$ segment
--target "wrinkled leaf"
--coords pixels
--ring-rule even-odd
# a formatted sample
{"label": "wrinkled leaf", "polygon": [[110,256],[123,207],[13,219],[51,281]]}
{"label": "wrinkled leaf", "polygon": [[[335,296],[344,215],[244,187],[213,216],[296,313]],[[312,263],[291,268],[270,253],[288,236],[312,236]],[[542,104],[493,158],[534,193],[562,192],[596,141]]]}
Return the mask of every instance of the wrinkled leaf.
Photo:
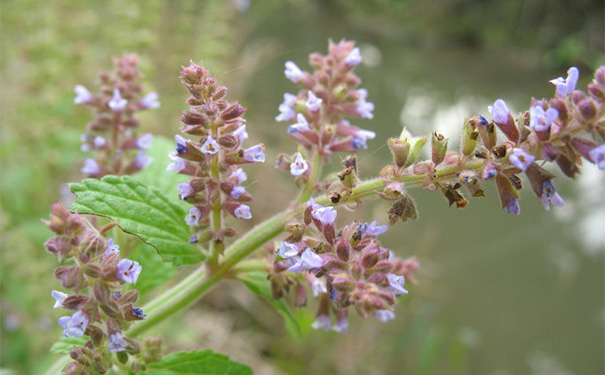
{"label": "wrinkled leaf", "polygon": [[67,354],[75,347],[81,347],[88,341],[88,337],[82,337],[78,338],[72,337],[63,337],[58,341],[51,346],[50,351],[53,354]]}
{"label": "wrinkled leaf", "polygon": [[143,373],[145,375],[252,375],[252,370],[246,365],[230,360],[227,356],[216,353],[210,350],[202,351],[180,352],[173,353],[166,356],[159,362],[151,363]]}
{"label": "wrinkled leaf", "polygon": [[155,188],[146,186],[129,176],[105,176],[102,180],[87,179],[80,183],[70,184],[71,191],[76,195],[76,201],[70,208],[81,213],[98,215],[107,217],[115,221],[125,232],[135,235],[156,249],[165,261],[172,261],[175,265],[184,264],[196,264],[204,259],[199,249],[188,243],[190,229],[184,220],[185,210],[173,202]]}

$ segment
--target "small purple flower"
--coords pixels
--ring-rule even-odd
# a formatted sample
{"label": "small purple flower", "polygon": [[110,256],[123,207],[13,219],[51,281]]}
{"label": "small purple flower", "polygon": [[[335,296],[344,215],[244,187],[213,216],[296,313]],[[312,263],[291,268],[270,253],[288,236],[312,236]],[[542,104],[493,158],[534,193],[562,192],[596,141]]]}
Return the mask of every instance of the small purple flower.
{"label": "small purple flower", "polygon": [[180,199],[184,199],[194,194],[195,192],[193,188],[190,183],[191,182],[185,182],[178,185]]}
{"label": "small purple flower", "polygon": [[135,158],[134,163],[134,164],[137,168],[142,169],[146,167],[153,162],[153,157],[149,156],[145,151],[140,151]]}
{"label": "small purple flower", "polygon": [[59,291],[53,290],[51,291],[51,295],[55,300],[56,301],[53,307],[54,308],[62,307],[62,304],[64,300],[68,297],[68,294],[63,293]]}
{"label": "small purple flower", "polygon": [[507,124],[508,122],[510,113],[505,102],[501,99],[497,99],[494,104],[494,106],[488,106],[488,109],[491,115],[494,122],[501,124]]}
{"label": "small purple flower", "polygon": [[287,61],[285,64],[286,68],[284,72],[287,78],[296,84],[297,83],[304,77],[304,75],[302,71],[295,63],[291,61]]}
{"label": "small purple flower", "polygon": [[375,317],[380,321],[384,323],[394,319],[395,315],[393,311],[389,310],[375,310],[374,313]]}
{"label": "small purple flower", "polygon": [[348,316],[344,315],[342,316],[337,317],[336,323],[332,328],[332,330],[338,333],[346,333],[348,329]]}
{"label": "small purple flower", "polygon": [[83,336],[86,329],[88,325],[89,319],[87,315],[82,311],[78,311],[71,316],[65,316],[58,319],[58,323],[62,326],[64,330],[63,333],[66,338],[70,336],[78,338]]}
{"label": "small purple flower", "polygon": [[140,319],[142,319],[146,317],[147,315],[144,313],[142,308],[135,308],[137,307],[133,308],[132,309],[131,311],[133,315]]}
{"label": "small purple flower", "polygon": [[309,248],[308,248],[301,254],[300,258],[296,259],[294,264],[286,270],[292,272],[299,274],[301,271],[314,269],[319,268],[323,265],[323,259]]}
{"label": "small purple flower", "polygon": [[297,123],[294,124],[289,126],[287,132],[290,133],[295,133],[301,131],[308,131],[310,130],[308,121],[307,120],[304,115],[299,113],[298,115],[297,113]]}
{"label": "small purple flower", "polygon": [[297,256],[299,252],[299,250],[297,246],[293,244],[283,241],[282,241],[279,246],[277,253],[281,258],[288,259]]}
{"label": "small purple flower", "polygon": [[122,351],[126,350],[127,344],[120,333],[119,332],[113,334],[109,336],[109,353],[121,352]]}
{"label": "small purple flower", "polygon": [[136,284],[136,282],[142,270],[142,266],[140,266],[138,262],[127,259],[121,259],[117,266],[116,273],[116,277],[120,280],[126,283],[132,284]]}
{"label": "small purple flower", "polygon": [[249,134],[246,131],[246,125],[244,124],[245,125],[241,125],[237,130],[233,132],[233,135],[239,138],[241,144],[242,143],[243,143],[245,139],[249,138]]}
{"label": "small purple flower", "polygon": [[314,297],[318,297],[320,293],[327,293],[327,288],[325,284],[321,279],[317,278],[315,278],[312,283],[311,287],[312,291]]}
{"label": "small purple flower", "polygon": [[375,108],[374,104],[366,101],[367,96],[368,94],[366,89],[360,89],[356,91],[359,93],[359,98],[356,102],[356,106],[357,106],[356,110],[359,116],[363,118],[372,119],[374,114],[372,113]]}
{"label": "small purple flower", "polygon": [[387,231],[389,227],[386,225],[380,226],[376,220],[375,220],[368,225],[366,232],[368,234],[376,237],[386,232]]}
{"label": "small purple flower", "polygon": [[153,134],[149,133],[138,138],[136,142],[136,147],[140,149],[147,149],[151,147],[153,139]]}
{"label": "small purple flower", "polygon": [[220,147],[218,143],[213,139],[211,135],[208,135],[208,136],[205,142],[201,147],[201,152],[207,154],[211,155],[215,154],[219,151]]}
{"label": "small purple flower", "polygon": [[168,165],[166,169],[168,172],[173,170],[179,172],[185,169],[186,165],[185,160],[182,159],[175,154],[177,153],[172,152],[168,154],[168,155],[171,160],[173,160],[173,162]]}
{"label": "small purple flower", "polygon": [[483,126],[487,126],[489,123],[489,122],[485,116],[481,115],[479,115],[479,124]]}
{"label": "small purple flower", "polygon": [[188,243],[193,244],[198,242],[198,237],[196,235],[192,235],[192,237],[191,235],[188,241]]}
{"label": "small purple flower", "polygon": [[542,194],[540,199],[544,207],[548,211],[550,211],[550,207],[549,203],[551,203],[558,207],[562,207],[565,203],[561,196],[557,193],[552,181],[548,180],[543,183]]}
{"label": "small purple flower", "polygon": [[344,62],[344,64],[348,67],[353,67],[357,65],[362,61],[362,57],[360,53],[360,48],[356,47],[345,57]]}
{"label": "small purple flower", "polygon": [[119,245],[113,243],[113,239],[110,238],[108,241],[108,245],[105,252],[103,253],[106,255],[115,254],[119,254]]}
{"label": "small purple flower", "polygon": [[248,148],[243,151],[243,157],[245,161],[252,162],[264,162],[265,160],[265,156],[264,152],[265,146],[264,144],[259,144]]}
{"label": "small purple flower", "polygon": [[116,112],[121,111],[125,108],[127,104],[127,100],[122,98],[119,89],[115,88],[114,90],[114,94],[112,98],[109,102],[108,105],[112,111]]}
{"label": "small purple flower", "polygon": [[160,104],[158,94],[155,92],[150,92],[141,99],[140,104],[143,109],[151,109],[160,107]]}
{"label": "small purple flower", "polygon": [[246,192],[245,188],[240,186],[237,186],[233,188],[230,193],[230,196],[235,199],[239,199],[241,195],[242,195]]}
{"label": "small purple flower", "polygon": [[537,105],[530,108],[530,127],[537,131],[548,131],[553,121],[557,118],[559,114],[557,110],[553,108],[549,108],[546,112],[541,106]]}
{"label": "small purple flower", "polygon": [[186,153],[188,149],[187,146],[187,140],[181,136],[179,135],[175,135],[174,138],[176,142],[176,150],[177,154],[181,154]]}
{"label": "small purple flower", "polygon": [[568,74],[567,79],[561,77],[548,81],[552,83],[556,86],[556,95],[562,97],[566,96],[570,94],[574,91],[576,85],[579,77],[579,70],[575,67],[571,67],[567,72]]}
{"label": "small purple flower", "polygon": [[197,226],[198,223],[201,218],[202,214],[200,210],[196,207],[194,207],[189,210],[188,214],[185,219],[185,221],[188,225],[193,226]]}
{"label": "small purple flower", "polygon": [[516,167],[522,171],[526,171],[529,166],[535,161],[535,157],[524,150],[520,148],[513,148],[512,153],[509,157],[510,162]]}
{"label": "small purple flower", "polygon": [[298,152],[295,159],[290,165],[290,173],[295,176],[299,176],[303,174],[307,171],[309,167],[308,163],[299,152]]}
{"label": "small purple flower", "polygon": [[310,112],[318,112],[321,108],[322,103],[322,99],[318,98],[312,91],[308,91],[308,98],[306,104]]}
{"label": "small purple flower", "polygon": [[337,211],[332,207],[324,207],[318,204],[313,204],[313,209],[311,213],[312,217],[321,222],[322,226],[333,225],[337,216]]}
{"label": "small purple flower", "polygon": [[517,198],[511,197],[508,204],[507,205],[506,210],[508,214],[519,215],[521,209],[519,204],[519,200]]}
{"label": "small purple flower", "polygon": [[289,93],[284,93],[284,102],[278,106],[280,113],[276,118],[276,121],[282,122],[283,121],[289,121],[293,120],[296,116],[296,112],[294,107],[296,100],[296,96]]}
{"label": "small purple flower", "polygon": [[593,162],[597,165],[599,169],[604,170],[605,170],[605,144],[596,147],[592,149],[589,153],[589,155]]}
{"label": "small purple flower", "polygon": [[405,281],[404,276],[401,276],[397,275],[390,273],[392,274],[387,274],[390,289],[395,295],[408,294],[407,290],[403,288]]}
{"label": "small purple flower", "polygon": [[233,172],[230,177],[231,178],[235,178],[238,180],[238,184],[240,185],[247,180],[247,176],[243,169],[241,168],[239,168]]}
{"label": "small purple flower", "polygon": [[91,159],[86,159],[84,163],[84,166],[81,170],[82,173],[93,176],[101,173],[101,170],[99,165],[95,160]]}
{"label": "small purple flower", "polygon": [[106,140],[105,138],[101,136],[97,136],[96,138],[95,136],[93,143],[96,148],[101,148],[106,144]]}
{"label": "small purple flower", "polygon": [[354,138],[352,142],[353,147],[356,149],[363,148],[363,149],[367,149],[367,140],[370,139],[374,139],[376,135],[376,133],[371,131],[365,130],[359,130],[354,134]]}
{"label": "small purple flower", "polygon": [[311,325],[313,329],[317,330],[322,329],[325,331],[330,331],[331,329],[331,321],[329,316],[324,314],[322,314],[317,317],[315,322]]}
{"label": "small purple flower", "polygon": [[252,215],[250,211],[250,207],[246,205],[242,204],[241,203],[234,211],[234,215],[238,218],[248,220],[252,218]]}
{"label": "small purple flower", "polygon": [[366,223],[361,223],[357,225],[356,230],[356,231],[358,235],[362,235],[365,233],[366,233],[368,226]]}
{"label": "small purple flower", "polygon": [[91,94],[87,89],[87,88],[81,85],[76,85],[74,88],[75,94],[76,92],[76,96],[74,99],[74,104],[78,104],[89,103],[93,100],[93,96]]}

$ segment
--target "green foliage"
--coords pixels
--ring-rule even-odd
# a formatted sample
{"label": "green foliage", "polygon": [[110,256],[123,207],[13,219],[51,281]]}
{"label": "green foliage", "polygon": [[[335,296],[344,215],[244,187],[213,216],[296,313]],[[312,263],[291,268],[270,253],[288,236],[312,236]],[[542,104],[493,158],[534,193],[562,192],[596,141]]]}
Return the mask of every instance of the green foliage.
{"label": "green foliage", "polygon": [[53,354],[67,354],[75,347],[81,347],[85,344],[88,339],[87,337],[82,337],[78,338],[72,337],[62,337],[60,340],[53,344],[49,351]]}
{"label": "green foliage", "polygon": [[282,299],[277,300],[272,297],[270,280],[268,280],[265,272],[257,271],[252,272],[248,272],[239,276],[240,281],[252,292],[267,299],[270,303],[284,319],[288,331],[295,337],[301,337],[303,334],[300,323],[286,302]]}
{"label": "green foliage", "polygon": [[167,263],[162,261],[162,257],[158,255],[158,253],[153,247],[143,243],[142,245],[133,250],[128,256],[128,258],[136,261],[141,265],[143,270],[137,280],[137,284],[132,286],[132,289],[137,289],[143,295],[154,288],[160,285],[171,277],[175,273],[176,268],[173,264]]}
{"label": "green foliage", "polygon": [[119,177],[113,176],[106,176],[101,180],[87,179],[80,183],[71,184],[70,188],[77,198],[71,209],[81,213],[92,214],[107,217],[115,221],[125,232],[135,235],[158,250],[163,259],[176,265],[183,264],[194,264],[203,260],[204,256],[199,252],[198,248],[188,243],[190,232],[189,228],[184,221],[185,211],[178,205],[174,203],[154,187],[148,187],[128,176]]}
{"label": "green foliage", "polygon": [[146,375],[247,375],[252,375],[252,370],[247,366],[231,360],[225,355],[215,353],[210,350],[203,351],[181,352],[173,353],[164,357],[162,361],[150,364],[147,369],[143,374]]}

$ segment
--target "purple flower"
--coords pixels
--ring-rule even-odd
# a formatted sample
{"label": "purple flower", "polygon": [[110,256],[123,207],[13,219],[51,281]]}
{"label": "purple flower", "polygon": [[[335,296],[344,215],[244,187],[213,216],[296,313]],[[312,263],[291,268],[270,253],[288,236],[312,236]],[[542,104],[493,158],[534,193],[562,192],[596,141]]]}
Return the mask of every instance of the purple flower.
{"label": "purple flower", "polygon": [[319,268],[323,265],[323,259],[309,248],[307,248],[301,255],[300,257],[296,259],[294,264],[286,270],[298,274],[302,271],[314,269]]}
{"label": "purple flower", "polygon": [[408,294],[407,290],[403,288],[405,281],[404,276],[401,276],[397,275],[390,273],[392,274],[387,274],[390,289],[395,295]]}
{"label": "purple flower", "polygon": [[377,224],[379,223],[375,220],[375,221],[371,222],[367,227],[366,233],[375,237],[380,235],[384,233],[388,230],[388,226],[387,225],[381,226]]}
{"label": "purple flower", "polygon": [[322,103],[322,99],[318,98],[312,91],[308,91],[308,98],[306,104],[310,112],[318,112],[321,108]]}
{"label": "purple flower", "polygon": [[541,106],[537,105],[530,108],[530,127],[537,131],[548,131],[553,121],[557,118],[559,114],[557,110],[553,108],[549,108],[546,112]]}
{"label": "purple flower", "polygon": [[552,181],[548,180],[543,183],[542,190],[542,194],[540,199],[545,209],[548,211],[550,210],[549,202],[561,208],[565,203],[561,196],[557,193]]}
{"label": "purple flower", "polygon": [[97,175],[101,173],[101,170],[99,165],[95,160],[91,159],[86,159],[84,163],[84,166],[81,170],[81,172],[88,175],[93,175],[91,176]]}
{"label": "purple flower", "polygon": [[348,67],[353,67],[357,65],[362,61],[362,57],[360,53],[359,47],[355,47],[345,58],[344,60],[344,64]]}
{"label": "purple flower", "polygon": [[246,131],[246,125],[241,125],[237,130],[233,132],[233,135],[239,138],[241,144],[242,143],[243,143],[245,139],[249,138],[249,134]]}
{"label": "purple flower", "polygon": [[235,199],[237,199],[246,192],[245,188],[240,186],[236,186],[231,190],[230,195],[232,197]]}
{"label": "purple flower", "polygon": [[150,148],[152,144],[153,136],[150,132],[138,138],[136,142],[136,147],[140,149],[146,149]]}
{"label": "purple flower", "polygon": [[299,250],[297,246],[293,244],[283,241],[282,241],[279,246],[277,253],[281,258],[288,259],[297,256],[299,252]]}
{"label": "purple flower", "polygon": [[337,216],[337,211],[332,207],[324,207],[318,204],[313,204],[313,209],[311,213],[312,217],[321,222],[322,226],[333,225]]}
{"label": "purple flower", "polygon": [[133,315],[140,319],[142,319],[146,317],[147,315],[144,313],[142,308],[135,308],[137,307],[133,308],[132,309],[131,311]]}
{"label": "purple flower", "polygon": [[198,223],[201,218],[202,214],[200,210],[196,207],[194,207],[189,210],[188,214],[185,219],[186,223],[191,226],[197,226]]}
{"label": "purple flower", "polygon": [[116,277],[120,280],[126,283],[132,284],[136,284],[136,282],[142,270],[142,266],[140,266],[138,262],[127,259],[121,259],[117,266],[116,273]]}
{"label": "purple flower", "polygon": [[360,89],[356,91],[359,93],[359,98],[356,102],[357,109],[356,110],[359,116],[363,118],[371,119],[374,117],[372,112],[375,108],[374,104],[366,101],[366,99],[368,94],[366,89]]}
{"label": "purple flower", "polygon": [[338,333],[346,333],[348,329],[348,318],[346,314],[342,314],[344,315],[337,317],[336,323],[332,328],[332,330]]}
{"label": "purple flower", "polygon": [[298,115],[297,113],[297,123],[294,124],[289,126],[287,132],[290,133],[295,133],[299,131],[308,131],[310,130],[308,121],[307,120],[304,115],[299,113]]}
{"label": "purple flower", "polygon": [[243,157],[245,161],[252,162],[264,162],[265,160],[265,156],[264,152],[265,146],[264,144],[259,144],[248,148],[243,151]]}
{"label": "purple flower", "polygon": [[180,199],[184,199],[194,194],[195,192],[193,188],[189,182],[185,182],[178,185]]}
{"label": "purple flower", "polygon": [[242,204],[241,204],[234,210],[234,214],[237,218],[244,219],[248,220],[252,218],[252,215],[250,211],[250,207],[246,205]]}
{"label": "purple flower", "polygon": [[325,284],[321,279],[315,278],[312,283],[311,287],[314,297],[318,297],[319,294],[323,293],[327,293],[327,288]]}
{"label": "purple flower", "polygon": [[276,121],[282,122],[283,121],[290,121],[294,119],[296,115],[296,112],[294,107],[296,100],[296,96],[289,93],[284,93],[284,102],[278,106],[280,113],[276,118]]}
{"label": "purple flower", "polygon": [[604,170],[605,170],[605,144],[596,147],[589,151],[589,155],[593,162],[597,165],[599,169]]}
{"label": "purple flower", "polygon": [[176,142],[176,151],[178,154],[182,154],[187,152],[188,148],[187,147],[187,140],[181,136],[179,135],[175,135],[174,138]]}
{"label": "purple flower", "polygon": [[317,317],[315,322],[311,325],[313,329],[317,330],[322,329],[325,331],[330,331],[331,329],[331,321],[329,316],[324,314],[322,314]]}
{"label": "purple flower", "polygon": [[113,239],[110,238],[108,241],[108,245],[105,252],[103,253],[106,255],[115,254],[119,254],[119,245],[115,244],[113,244]]}
{"label": "purple flower", "polygon": [[567,72],[568,74],[567,79],[561,77],[548,81],[552,83],[556,86],[556,96],[566,96],[570,94],[574,91],[576,85],[579,77],[579,70],[575,67],[571,67]]}
{"label": "purple flower", "polygon": [[122,335],[118,332],[113,334],[109,336],[109,353],[121,352],[122,351],[126,350],[127,343],[123,339]]}
{"label": "purple flower", "polygon": [[211,135],[208,135],[208,136],[205,142],[201,147],[201,152],[203,153],[212,155],[217,153],[219,151],[220,147],[218,143],[213,139]]}
{"label": "purple flower", "polygon": [[168,155],[171,160],[173,160],[173,162],[168,165],[166,169],[166,171],[170,171],[174,170],[178,172],[179,172],[185,169],[186,165],[185,161],[176,155],[176,153],[172,152],[168,154]]}
{"label": "purple flower", "polygon": [[114,94],[112,98],[109,102],[108,105],[112,111],[116,112],[121,111],[125,108],[127,104],[127,100],[122,98],[119,89],[115,88],[114,90]]}
{"label": "purple flower", "polygon": [[535,161],[535,157],[524,150],[520,148],[513,148],[512,153],[509,157],[510,162],[516,167],[522,171],[526,171],[529,166]]}
{"label": "purple flower", "polygon": [[105,138],[101,136],[97,136],[96,138],[95,136],[93,143],[96,148],[101,148],[106,144],[106,140]]}
{"label": "purple flower", "polygon": [[307,171],[309,167],[308,163],[299,152],[298,152],[295,159],[290,165],[290,173],[295,176],[299,176],[303,174]]}
{"label": "purple flower", "polygon": [[80,85],[76,85],[74,88],[75,94],[76,92],[76,96],[74,99],[74,104],[79,104],[88,103],[92,101],[93,100],[93,96],[91,94],[84,86]]}
{"label": "purple flower", "polygon": [[153,157],[149,156],[145,151],[140,151],[135,158],[134,163],[134,164],[137,168],[142,169],[146,167],[151,163],[153,162]]}
{"label": "purple flower", "polygon": [[243,169],[241,168],[239,168],[231,174],[230,178],[236,178],[238,182],[239,186],[240,185],[247,180],[247,176]]}
{"label": "purple flower", "polygon": [[507,205],[506,210],[508,214],[520,215],[520,208],[519,201],[517,198],[511,197],[508,204]]}
{"label": "purple flower", "polygon": [[508,122],[510,113],[505,102],[501,99],[497,99],[494,104],[494,106],[488,106],[488,109],[492,117],[494,122],[501,124],[507,124]]}
{"label": "purple flower", "polygon": [[366,233],[368,226],[366,223],[361,223],[357,225],[356,230],[356,231],[358,235],[362,235],[365,233]]}
{"label": "purple flower", "polygon": [[375,317],[380,321],[384,323],[394,319],[395,315],[393,311],[389,310],[375,310],[374,313]]}
{"label": "purple flower", "polygon": [[59,291],[53,290],[51,291],[51,295],[55,300],[56,301],[53,307],[54,308],[62,307],[62,304],[64,300],[68,297],[68,294],[63,293]]}
{"label": "purple flower", "polygon": [[295,63],[291,61],[287,61],[285,64],[286,68],[284,72],[287,78],[296,84],[297,83],[304,77],[304,75],[302,71]]}
{"label": "purple flower", "polygon": [[82,337],[88,325],[89,319],[85,313],[81,311],[78,311],[71,316],[65,316],[58,319],[58,323],[62,326],[64,330],[63,333],[66,338],[70,336],[78,338],[78,337]]}
{"label": "purple flower", "polygon": [[362,148],[367,149],[367,140],[370,139],[374,139],[376,135],[376,133],[371,131],[365,130],[358,130],[354,135],[354,139],[352,140],[352,144],[355,149],[357,149]]}
{"label": "purple flower", "polygon": [[144,109],[151,109],[160,107],[160,103],[158,99],[159,98],[157,93],[155,92],[150,92],[142,98],[140,102],[140,106]]}

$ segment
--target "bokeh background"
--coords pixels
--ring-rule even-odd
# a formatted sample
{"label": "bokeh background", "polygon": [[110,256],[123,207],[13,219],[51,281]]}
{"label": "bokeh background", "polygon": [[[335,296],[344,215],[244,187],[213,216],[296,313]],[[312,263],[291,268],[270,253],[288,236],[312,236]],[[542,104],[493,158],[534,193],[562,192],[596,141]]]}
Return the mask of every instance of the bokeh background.
{"label": "bokeh background", "polygon": [[[361,176],[372,177],[389,159],[385,139],[398,135],[404,125],[415,134],[428,135],[434,128],[451,137],[452,145],[464,118],[483,112],[496,98],[504,98],[514,110],[527,110],[530,97],[550,97],[555,89],[547,80],[564,75],[570,64],[581,68],[580,88],[585,86],[595,68],[604,63],[603,1],[531,0],[518,1],[438,0],[190,1],[186,0],[106,1],[54,0],[2,0],[1,5],[1,119],[2,123],[1,238],[1,373],[38,374],[57,358],[48,349],[61,335],[49,291],[59,285],[51,276],[57,260],[44,251],[43,242],[52,235],[39,220],[48,215],[50,205],[65,195],[65,183],[82,179],[79,169],[85,156],[79,149],[79,138],[90,118],[87,109],[73,106],[73,86],[79,83],[93,89],[97,71],[111,69],[112,57],[127,52],[139,53],[146,87],[159,93],[162,106],[143,115],[142,130],[169,137],[176,133],[187,94],[177,79],[180,66],[200,59],[230,90],[228,98],[244,103],[252,139],[268,144],[268,163],[251,167],[254,219],[260,220],[283,208],[295,193],[290,177],[271,167],[279,152],[292,152],[294,145],[285,134],[285,125],[274,121],[283,94],[296,89],[283,75],[283,63],[291,59],[304,69],[309,52],[326,52],[328,38],[357,40],[365,60],[357,70],[376,107],[374,120],[359,121],[359,125],[380,134],[360,156]],[[382,240],[401,257],[416,255],[422,264],[417,283],[397,307],[397,319],[387,324],[352,317],[347,336],[305,329],[303,338],[293,339],[272,307],[235,283],[223,283],[197,304],[157,328],[170,350],[212,348],[250,365],[257,374],[561,374],[604,374],[604,299],[605,207],[604,174],[588,164],[575,182],[561,177],[555,181],[568,205],[546,213],[528,188],[523,191],[521,217],[510,217],[501,210],[494,190],[488,189],[486,198],[474,199],[465,210],[450,209],[441,195],[413,190],[422,217],[416,222],[395,225]],[[374,201],[346,218],[375,218],[385,223],[388,205]],[[314,319],[312,305],[296,314],[306,326]],[[165,286],[148,290],[142,298],[148,301]],[[179,281],[176,274],[167,283]]]}

